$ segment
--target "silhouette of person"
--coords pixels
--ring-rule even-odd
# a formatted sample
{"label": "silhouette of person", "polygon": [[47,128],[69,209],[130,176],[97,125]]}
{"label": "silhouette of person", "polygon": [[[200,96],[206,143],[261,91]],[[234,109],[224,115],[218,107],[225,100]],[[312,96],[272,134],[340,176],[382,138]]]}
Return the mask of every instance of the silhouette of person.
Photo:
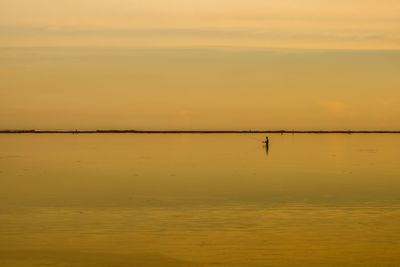
{"label": "silhouette of person", "polygon": [[265,145],[265,150],[267,155],[268,155],[269,149],[269,139],[267,135],[264,142],[263,140],[263,142]]}

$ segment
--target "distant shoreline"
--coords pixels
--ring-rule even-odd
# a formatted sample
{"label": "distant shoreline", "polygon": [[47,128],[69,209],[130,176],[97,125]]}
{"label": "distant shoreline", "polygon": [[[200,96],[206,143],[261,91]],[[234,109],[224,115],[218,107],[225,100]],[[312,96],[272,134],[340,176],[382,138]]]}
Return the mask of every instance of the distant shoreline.
{"label": "distant shoreline", "polygon": [[293,130],[224,130],[0,130],[0,134],[400,134],[400,130],[396,131],[363,130]]}

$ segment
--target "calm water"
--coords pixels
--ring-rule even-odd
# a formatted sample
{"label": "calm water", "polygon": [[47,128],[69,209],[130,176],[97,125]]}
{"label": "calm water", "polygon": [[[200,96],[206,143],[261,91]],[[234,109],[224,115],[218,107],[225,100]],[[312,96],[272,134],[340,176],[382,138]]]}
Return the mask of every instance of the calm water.
{"label": "calm water", "polygon": [[270,135],[271,144],[268,153],[259,141],[265,136],[259,135],[0,135],[0,267],[49,266],[136,266],[140,267],[209,266],[245,267],[279,266],[400,266],[400,135]]}

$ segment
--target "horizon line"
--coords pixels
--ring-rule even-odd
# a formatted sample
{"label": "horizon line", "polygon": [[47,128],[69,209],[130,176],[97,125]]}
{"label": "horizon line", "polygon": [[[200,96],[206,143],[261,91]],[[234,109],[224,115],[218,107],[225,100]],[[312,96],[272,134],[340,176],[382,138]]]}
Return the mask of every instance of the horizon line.
{"label": "horizon line", "polygon": [[77,129],[68,129],[64,130],[60,129],[10,129],[6,130],[0,130],[0,134],[110,134],[114,133],[147,134],[260,134],[265,133],[276,134],[400,134],[400,130],[145,130],[123,129],[97,129],[93,130]]}

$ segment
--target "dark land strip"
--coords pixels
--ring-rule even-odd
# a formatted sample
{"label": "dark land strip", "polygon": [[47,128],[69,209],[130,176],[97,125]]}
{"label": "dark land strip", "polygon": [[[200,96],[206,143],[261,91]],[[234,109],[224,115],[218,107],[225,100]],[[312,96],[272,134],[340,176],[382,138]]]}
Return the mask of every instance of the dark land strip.
{"label": "dark land strip", "polygon": [[0,134],[400,134],[400,130],[386,130],[382,131],[376,130],[308,130],[0,130]]}

